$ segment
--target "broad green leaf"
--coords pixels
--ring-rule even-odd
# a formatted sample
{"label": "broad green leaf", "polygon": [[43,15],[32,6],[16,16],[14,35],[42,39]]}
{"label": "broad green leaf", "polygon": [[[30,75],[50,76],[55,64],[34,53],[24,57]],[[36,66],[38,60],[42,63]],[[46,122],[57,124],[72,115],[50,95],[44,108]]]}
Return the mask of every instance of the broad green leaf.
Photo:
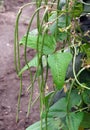
{"label": "broad green leaf", "polygon": [[56,30],[56,22],[55,22],[49,27],[51,34],[54,34]]}
{"label": "broad green leaf", "polygon": [[90,106],[90,90],[84,90],[83,94],[82,92],[84,102],[85,104],[89,104]]}
{"label": "broad green leaf", "polygon": [[37,29],[33,29],[33,30],[29,32],[29,34],[34,36],[38,35],[38,29],[36,28]]}
{"label": "broad green leaf", "polygon": [[[21,70],[18,75],[20,76],[24,71],[25,71],[31,67],[37,67],[38,65],[38,56],[36,55],[29,63],[28,61],[28,65],[25,65]],[[46,62],[46,58],[43,54],[42,59],[43,67],[45,67],[47,63]],[[29,68],[28,68],[28,67],[29,67]]]}
{"label": "broad green leaf", "polygon": [[58,41],[62,41],[67,39],[67,32],[59,32],[57,38]]}
{"label": "broad green leaf", "polygon": [[66,116],[67,110],[67,102],[66,98],[62,98],[58,100],[55,104],[51,106],[49,110],[48,117],[52,117],[61,118]]}
{"label": "broad green leaf", "polygon": [[57,87],[57,89],[61,89],[63,87],[66,73],[67,69],[68,66],[72,58],[72,57],[71,53],[65,53],[67,52],[63,53],[61,53],[57,52],[53,54],[48,57],[48,63],[50,67],[54,82]]}
{"label": "broad green leaf", "polygon": [[[39,41],[37,44],[37,42],[38,36],[31,33],[28,35],[27,44],[27,46],[33,49],[36,49],[37,51],[37,45],[38,43],[38,49],[40,53],[43,51],[43,55],[44,54],[47,55],[53,53],[55,50],[56,46],[56,42],[54,36],[46,34],[44,37],[44,43],[43,43],[42,42],[43,39],[41,38],[44,36],[40,35],[39,37]],[[26,40],[26,36],[24,36],[20,42],[20,45],[23,45],[21,44],[25,45]],[[43,50],[42,49],[42,44],[43,44],[43,49]]]}
{"label": "broad green leaf", "polygon": [[68,15],[68,17],[65,15],[61,15],[63,16],[59,17],[58,22],[58,27],[60,28],[64,28],[68,26],[69,26],[69,25],[71,21],[71,19]]}
{"label": "broad green leaf", "polygon": [[[55,33],[56,29],[57,25],[56,27],[56,22],[55,22],[49,26],[50,31],[53,35]],[[52,22],[56,19],[57,15],[56,11],[54,11],[49,18],[49,22]]]}
{"label": "broad green leaf", "polygon": [[82,121],[80,125],[81,127],[86,128],[90,128],[90,112],[88,113],[89,112],[84,112],[84,116]]}
{"label": "broad green leaf", "polygon": [[[25,65],[21,70],[18,75],[20,76],[25,70],[29,69],[31,67],[37,67],[38,66],[37,57],[36,55],[29,63],[28,61],[28,65]],[[28,68],[28,67],[29,67],[29,68]]]}
{"label": "broad green leaf", "polygon": [[[48,130],[58,130],[62,128],[63,126],[60,119],[56,118],[49,118],[51,119],[47,119],[47,126]],[[35,123],[27,128],[26,130],[40,130],[41,128],[41,121],[39,121]],[[45,128],[46,124],[45,126],[45,120],[43,118],[42,130],[46,130],[46,126]]]}
{"label": "broad green leaf", "polygon": [[[31,48],[36,49],[36,44],[37,46],[36,42],[37,44],[37,36],[35,35],[29,35],[27,41],[27,46]],[[25,45],[26,40],[26,36],[24,36],[19,43],[21,44],[19,45]]]}
{"label": "broad green leaf", "polygon": [[74,112],[70,113],[69,112],[69,117],[66,117],[67,126],[69,127],[69,130],[78,130],[81,122],[82,122],[83,118],[83,114],[84,116],[83,112],[73,113]]}
{"label": "broad green leaf", "polygon": [[79,90],[72,90],[70,97],[70,108],[71,108],[75,106],[79,106],[81,104],[82,98],[78,91]]}
{"label": "broad green leaf", "polygon": [[[59,29],[57,29],[57,22],[56,21],[52,24],[51,24],[49,28],[51,33],[54,34],[56,31],[57,33],[57,39],[58,41],[62,41],[66,39],[67,37],[67,32],[60,32]],[[67,19],[65,15],[61,15],[58,19],[58,28],[61,28],[61,29],[66,27],[69,26],[70,22],[70,18],[68,15],[68,21]],[[56,17],[57,19],[57,13],[55,12],[50,16],[49,21],[49,22],[53,22],[55,19]],[[67,20],[67,24],[66,21],[66,19]]]}
{"label": "broad green leaf", "polygon": [[57,11],[52,11],[50,14],[49,18],[49,22],[51,22],[56,19],[57,15]]}

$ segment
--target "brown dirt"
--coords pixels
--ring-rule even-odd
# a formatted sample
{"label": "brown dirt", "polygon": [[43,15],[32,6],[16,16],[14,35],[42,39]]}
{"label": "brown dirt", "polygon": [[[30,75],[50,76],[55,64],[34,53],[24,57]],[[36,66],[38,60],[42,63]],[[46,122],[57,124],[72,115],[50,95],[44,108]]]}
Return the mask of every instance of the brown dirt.
{"label": "brown dirt", "polygon": [[[17,101],[19,90],[19,86],[20,82],[18,77],[17,77],[14,65],[14,31],[16,15],[19,8],[23,4],[23,0],[15,0],[17,1],[11,0],[6,0],[5,3],[5,12],[1,13],[0,14],[0,130],[25,130],[25,128],[34,122],[38,120],[39,120],[39,104],[37,103],[38,104],[34,106],[31,111],[31,116],[30,114],[29,118],[26,117],[28,100],[29,99],[29,95],[26,91],[27,86],[28,88],[29,82],[29,77],[28,73],[24,74],[23,79],[23,87],[21,99],[21,108],[19,116],[19,120],[17,124],[15,120],[16,119]],[[25,10],[21,19],[20,26],[20,37],[25,33],[27,25],[28,25],[28,21],[33,12],[34,8],[35,7],[31,6]],[[32,50],[27,52],[28,57],[30,58],[35,54],[33,54],[34,52]],[[35,96],[37,96],[38,92],[37,88],[37,84],[35,84]],[[21,60],[23,56],[23,49],[21,49]],[[35,26],[35,19],[32,26],[33,29]],[[28,2],[28,0],[27,1],[24,2]]]}

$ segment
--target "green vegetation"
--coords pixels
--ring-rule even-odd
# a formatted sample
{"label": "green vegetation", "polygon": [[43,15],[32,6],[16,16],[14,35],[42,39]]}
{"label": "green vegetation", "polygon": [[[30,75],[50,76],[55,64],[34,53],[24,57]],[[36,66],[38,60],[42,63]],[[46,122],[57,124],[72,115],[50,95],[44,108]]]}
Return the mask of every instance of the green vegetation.
{"label": "green vegetation", "polygon": [[[30,98],[29,102],[27,115],[29,115],[30,111],[32,105],[38,98],[32,103],[32,98],[33,94],[34,84],[37,79],[38,83],[39,94],[40,108],[40,120],[26,129],[27,130],[84,130],[84,128],[90,128],[90,42],[89,40],[90,34],[89,30],[82,31],[82,23],[83,19],[82,15],[84,15],[90,11],[90,2],[86,1],[68,0],[54,0],[50,1],[46,0],[36,0],[36,2],[29,3],[21,7],[17,15],[15,31],[15,40],[14,49],[15,63],[16,71],[20,79],[20,92],[18,100],[18,104],[17,119],[18,121],[18,116],[20,108],[20,100],[22,89],[22,76],[24,71],[28,70],[30,74],[30,85],[28,89],[30,92]],[[18,33],[19,20],[24,8],[32,5],[36,5],[36,9],[32,16],[28,25],[27,31],[24,37],[19,42]],[[47,93],[45,92],[47,84],[48,74],[48,70],[50,70],[52,77],[54,87],[55,86],[53,91]],[[31,48],[36,50],[36,53],[32,60],[28,61],[26,53],[27,47]],[[24,46],[25,66],[21,69],[20,56],[20,46],[22,45]],[[37,28],[31,31],[30,30],[33,20],[36,15],[37,17]],[[33,67],[37,69],[33,76],[31,69]],[[43,10],[43,15],[41,19],[40,14]],[[81,23],[80,23],[78,19],[81,19]],[[60,93],[63,95],[60,97]]]}

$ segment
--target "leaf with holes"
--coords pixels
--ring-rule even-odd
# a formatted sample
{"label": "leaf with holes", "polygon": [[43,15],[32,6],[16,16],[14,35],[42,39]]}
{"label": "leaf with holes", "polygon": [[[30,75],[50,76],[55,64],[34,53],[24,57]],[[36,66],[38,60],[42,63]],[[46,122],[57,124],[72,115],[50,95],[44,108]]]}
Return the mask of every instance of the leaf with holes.
{"label": "leaf with holes", "polygon": [[53,54],[48,57],[48,63],[50,67],[54,82],[57,87],[57,89],[61,89],[63,87],[66,73],[67,69],[68,66],[72,58],[72,57],[71,53],[65,53],[67,52],[63,53],[61,53],[57,52]]}

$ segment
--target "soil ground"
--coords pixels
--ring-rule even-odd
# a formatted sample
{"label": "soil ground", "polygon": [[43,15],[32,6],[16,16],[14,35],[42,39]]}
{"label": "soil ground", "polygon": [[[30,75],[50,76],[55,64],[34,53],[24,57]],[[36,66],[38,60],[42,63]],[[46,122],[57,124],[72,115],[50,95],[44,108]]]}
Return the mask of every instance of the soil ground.
{"label": "soil ground", "polygon": [[[17,77],[14,65],[14,35],[15,23],[16,15],[18,11],[20,6],[24,4],[24,0],[15,0],[17,1],[11,0],[5,0],[5,11],[2,13],[0,13],[0,130],[25,130],[25,128],[34,122],[38,120],[39,120],[39,104],[37,103],[38,104],[34,106],[31,111],[31,114],[28,118],[26,117],[28,100],[29,99],[29,95],[26,91],[26,89],[29,84],[29,77],[28,73],[24,74],[23,79],[23,87],[21,99],[21,106],[18,123],[15,122],[16,118],[17,102],[19,91],[19,86],[20,82],[18,77]],[[20,26],[20,38],[24,35],[28,24],[28,22],[34,10],[34,8],[35,7],[31,6],[25,10],[21,19]],[[27,54],[30,59],[34,54],[33,50],[28,50]],[[38,91],[36,87],[35,88],[35,96],[39,95],[38,94]],[[32,27],[33,28],[35,28],[36,23],[34,19],[34,21]],[[23,49],[21,49],[21,60],[23,56]],[[27,1],[25,0],[25,2],[28,2],[28,0]],[[37,86],[37,85],[38,84],[34,85]]]}

